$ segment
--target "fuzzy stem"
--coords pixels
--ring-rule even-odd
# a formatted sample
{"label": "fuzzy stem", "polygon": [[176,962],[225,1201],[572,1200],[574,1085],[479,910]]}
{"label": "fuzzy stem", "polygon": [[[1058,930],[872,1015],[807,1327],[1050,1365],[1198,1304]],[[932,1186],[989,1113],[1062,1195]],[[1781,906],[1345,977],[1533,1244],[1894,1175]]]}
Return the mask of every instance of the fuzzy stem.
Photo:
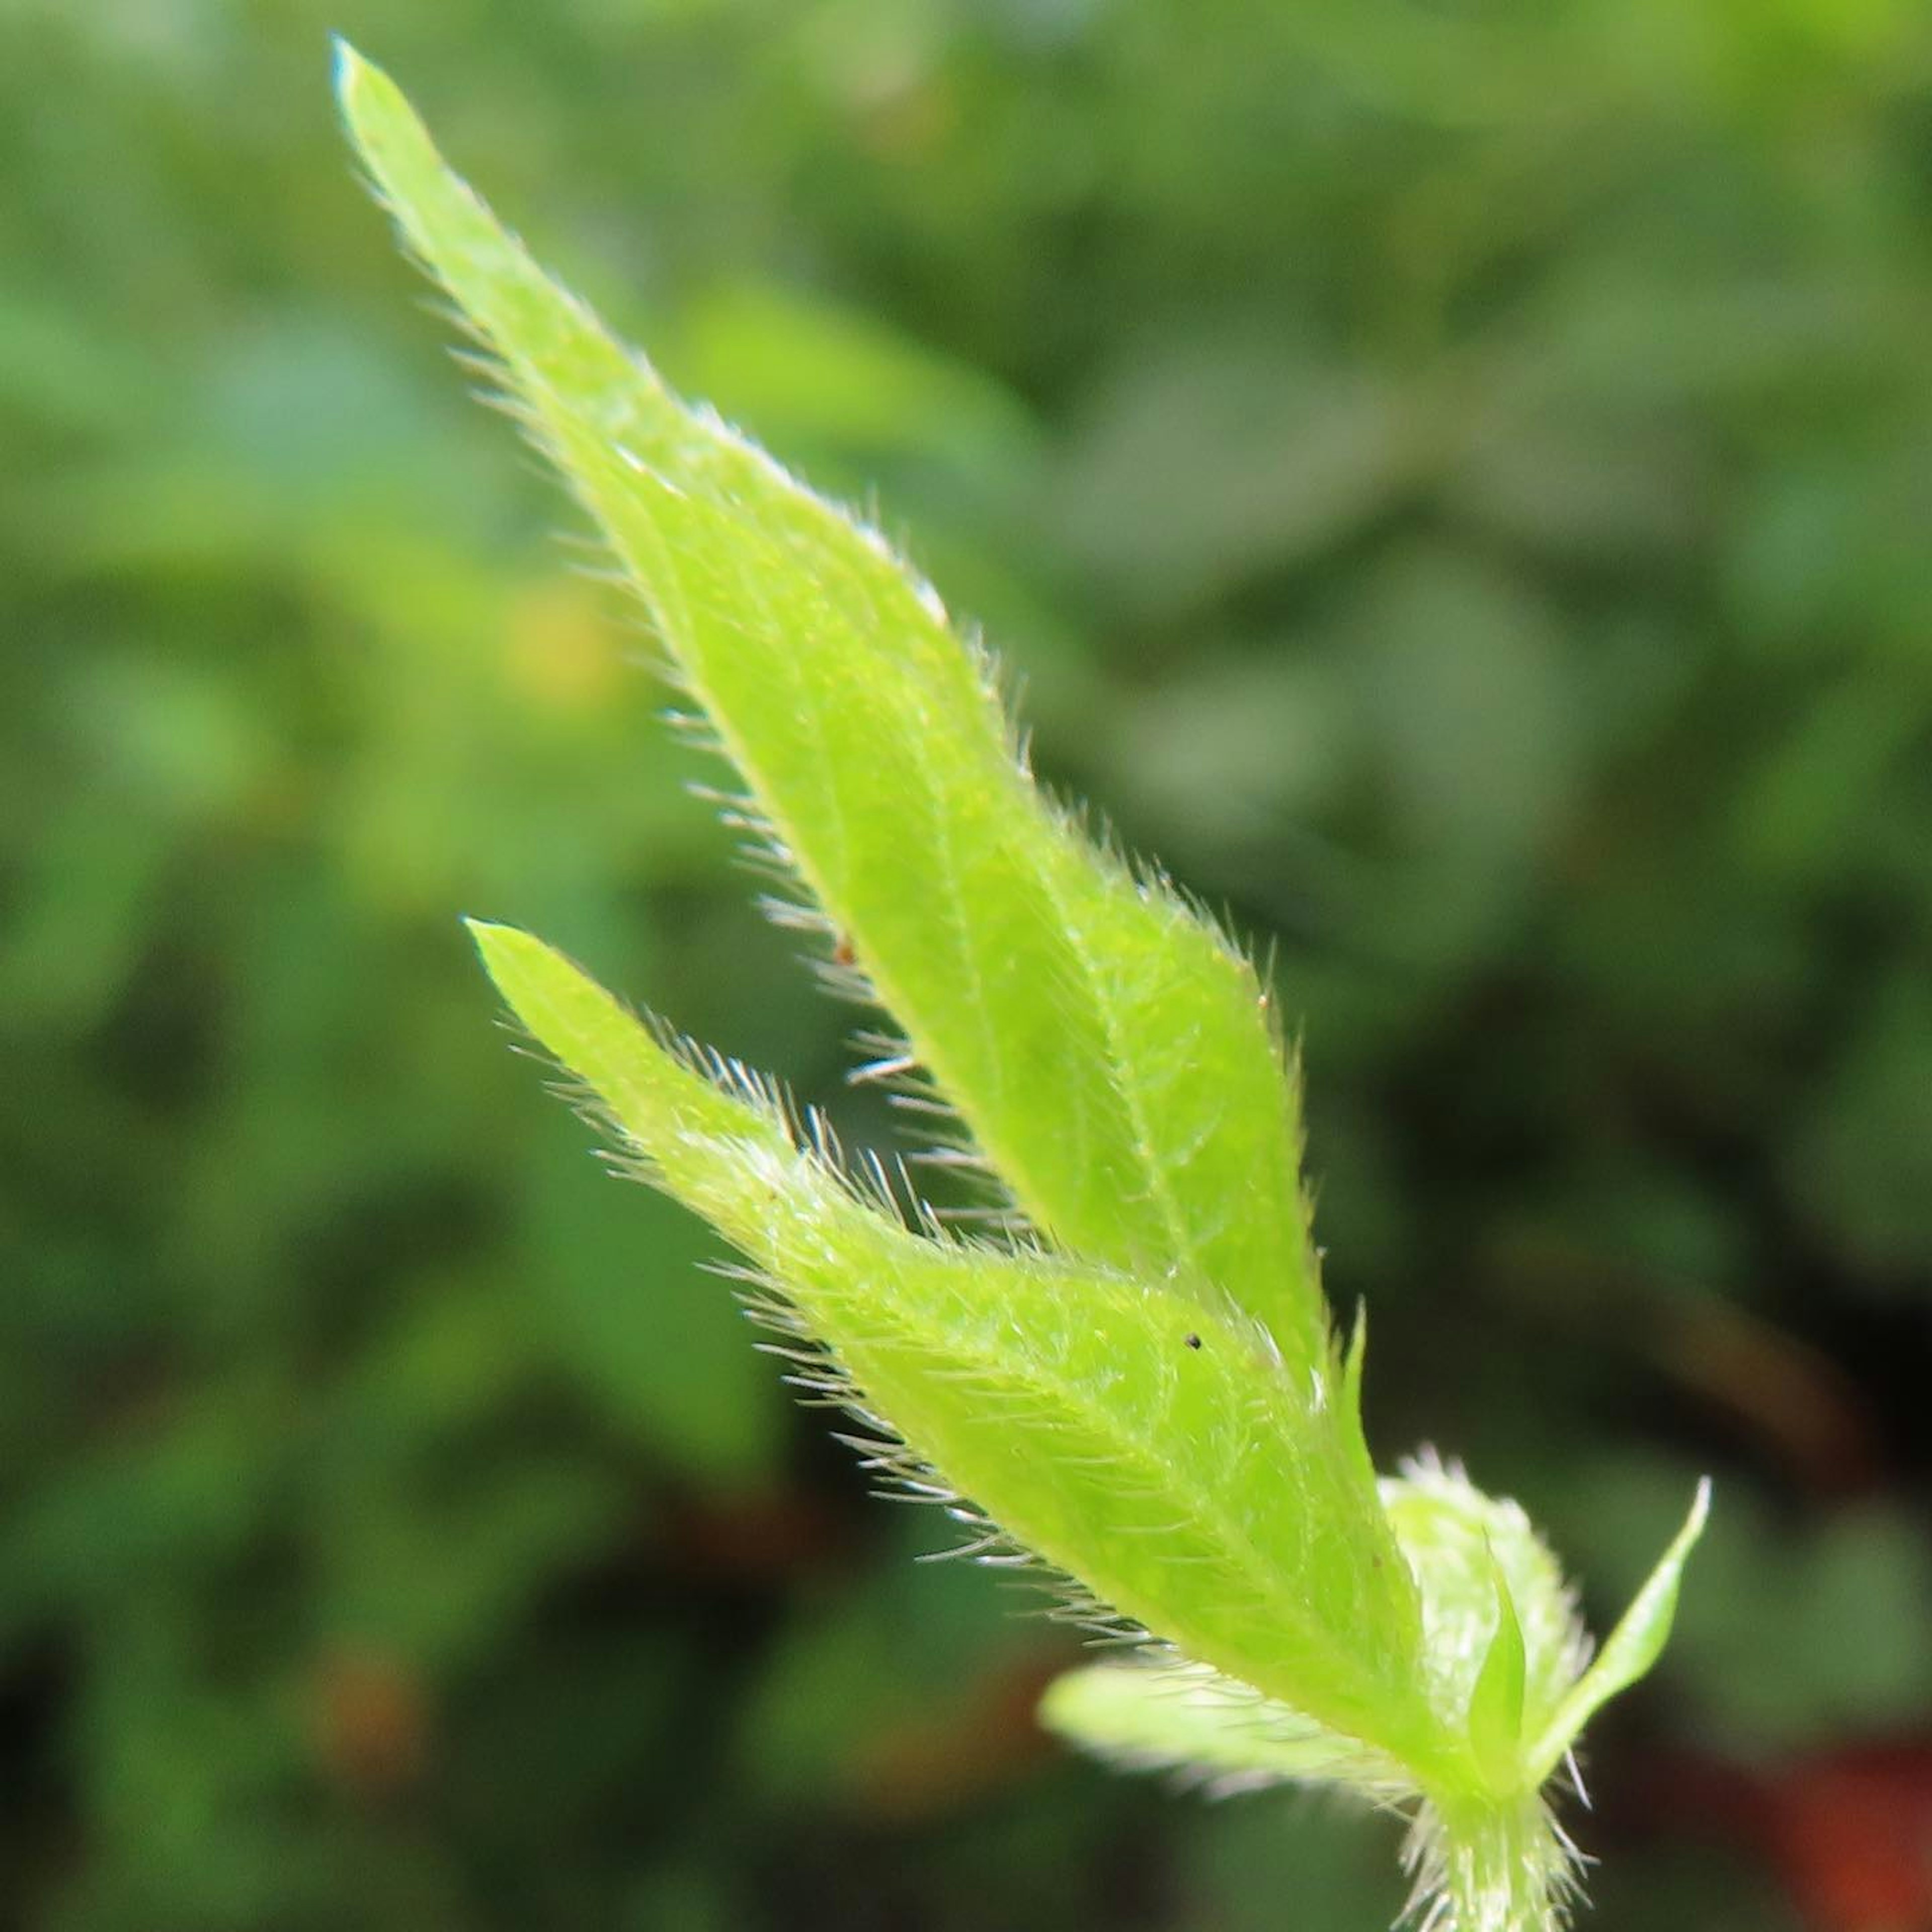
{"label": "fuzzy stem", "polygon": [[1534,1794],[1483,1805],[1463,1802],[1426,1804],[1417,1819],[1406,1856],[1415,1882],[1411,1908],[1416,1932],[1560,1932],[1576,1883],[1576,1854],[1542,1798]]}

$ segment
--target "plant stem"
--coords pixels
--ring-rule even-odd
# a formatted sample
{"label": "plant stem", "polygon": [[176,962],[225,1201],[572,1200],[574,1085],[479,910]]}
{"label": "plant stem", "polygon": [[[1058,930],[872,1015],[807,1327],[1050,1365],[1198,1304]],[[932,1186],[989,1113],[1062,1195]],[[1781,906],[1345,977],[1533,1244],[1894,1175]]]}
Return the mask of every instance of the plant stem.
{"label": "plant stem", "polygon": [[1462,1803],[1426,1805],[1417,1820],[1406,1856],[1416,1881],[1417,1932],[1558,1932],[1575,1881],[1575,1854],[1542,1798],[1533,1793],[1481,1806]]}

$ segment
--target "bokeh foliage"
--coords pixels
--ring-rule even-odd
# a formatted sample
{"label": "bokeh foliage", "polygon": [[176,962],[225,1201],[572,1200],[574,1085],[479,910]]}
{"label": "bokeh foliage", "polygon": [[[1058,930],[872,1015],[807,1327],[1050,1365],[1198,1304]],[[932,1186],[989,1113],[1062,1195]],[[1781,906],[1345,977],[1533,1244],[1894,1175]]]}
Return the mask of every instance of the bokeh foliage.
{"label": "bokeh foliage", "polygon": [[1378,1450],[1452,1442],[1486,1487],[1519,1493],[1614,1610],[1705,1465],[1720,1502],[1664,1673],[1599,1741],[1603,1926],[1859,1924],[1773,1820],[1879,1742],[1922,1781],[1932,1707],[1924,1384],[1932,1204],[1932,40],[1909,0],[1601,0],[1282,9],[1198,0],[556,0],[544,6],[2,0],[0,17],[0,1640],[5,1912],[59,1932],[339,1925],[1230,1928],[1387,1922],[1381,1829],[1266,1804],[1206,1812],[1055,1760],[1030,1726],[1031,1695],[1065,1652],[962,1566],[906,1567],[940,1528],[873,1506],[753,1354],[694,1232],[641,1191],[612,1186],[497,1040],[455,914],[515,919],[878,1135],[826,1008],[748,904],[619,610],[549,542],[560,506],[472,406],[344,163],[329,116],[326,30],[349,32],[431,107],[451,152],[666,369],[826,483],[866,494],[1024,675],[1040,762],[1278,952],[1282,1004],[1306,1022],[1312,1151],[1331,1290],[1375,1309]]}

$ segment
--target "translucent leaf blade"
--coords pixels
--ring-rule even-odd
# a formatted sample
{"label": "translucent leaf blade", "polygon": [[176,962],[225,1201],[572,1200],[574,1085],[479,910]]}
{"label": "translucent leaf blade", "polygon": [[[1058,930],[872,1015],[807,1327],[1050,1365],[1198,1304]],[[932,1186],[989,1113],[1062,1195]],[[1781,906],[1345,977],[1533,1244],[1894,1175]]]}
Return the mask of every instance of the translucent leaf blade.
{"label": "translucent leaf blade", "polygon": [[1024,769],[984,665],[951,632],[938,598],[875,536],[802,488],[710,416],[687,408],[537,266],[441,160],[406,102],[387,79],[345,50],[340,82],[345,112],[364,159],[406,237],[500,362],[517,406],[608,537],[772,835],[1026,1214],[1069,1252],[1165,1279],[1205,1303],[1228,1298],[1267,1321],[1286,1359],[1306,1370],[1326,1360],[1326,1331],[1300,1190],[1298,1103],[1252,968],[1178,898],[1100,854],[1040,800]]}
{"label": "translucent leaf blade", "polygon": [[1412,1781],[1396,1763],[1245,1684],[1194,1662],[1106,1663],[1068,1672],[1049,1686],[1040,1708],[1042,1724],[1069,1742],[1126,1768],[1168,1770],[1206,1782],[1219,1793],[1286,1780],[1342,1783],[1384,1802],[1413,1795]]}

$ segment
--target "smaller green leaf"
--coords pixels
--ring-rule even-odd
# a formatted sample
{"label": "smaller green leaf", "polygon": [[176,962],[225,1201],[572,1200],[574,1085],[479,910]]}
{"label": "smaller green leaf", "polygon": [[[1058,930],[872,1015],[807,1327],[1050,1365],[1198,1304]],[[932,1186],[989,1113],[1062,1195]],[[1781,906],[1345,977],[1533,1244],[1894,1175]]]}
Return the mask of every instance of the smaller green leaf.
{"label": "smaller green leaf", "polygon": [[1162,1663],[1108,1663],[1068,1671],[1048,1688],[1039,1712],[1045,1726],[1072,1743],[1127,1768],[1173,1771],[1205,1781],[1219,1794],[1287,1780],[1346,1783],[1385,1802],[1414,1795],[1414,1781],[1394,1760],[1320,1724],[1305,1714],[1208,1666],[1178,1658]]}
{"label": "smaller green leaf", "polygon": [[1685,1522],[1594,1660],[1564,1697],[1530,1756],[1530,1774],[1538,1781],[1550,1774],[1595,1712],[1609,1700],[1640,1679],[1653,1666],[1668,1638],[1673,1621],[1684,1567],[1707,1522],[1712,1486],[1707,1477],[1701,1480]]}
{"label": "smaller green leaf", "polygon": [[1472,1691],[1468,1716],[1468,1730],[1473,1755],[1484,1776],[1498,1793],[1508,1792],[1521,1781],[1522,1737],[1526,1672],[1526,1643],[1507,1576],[1492,1552],[1490,1566],[1497,1610],[1494,1630]]}

